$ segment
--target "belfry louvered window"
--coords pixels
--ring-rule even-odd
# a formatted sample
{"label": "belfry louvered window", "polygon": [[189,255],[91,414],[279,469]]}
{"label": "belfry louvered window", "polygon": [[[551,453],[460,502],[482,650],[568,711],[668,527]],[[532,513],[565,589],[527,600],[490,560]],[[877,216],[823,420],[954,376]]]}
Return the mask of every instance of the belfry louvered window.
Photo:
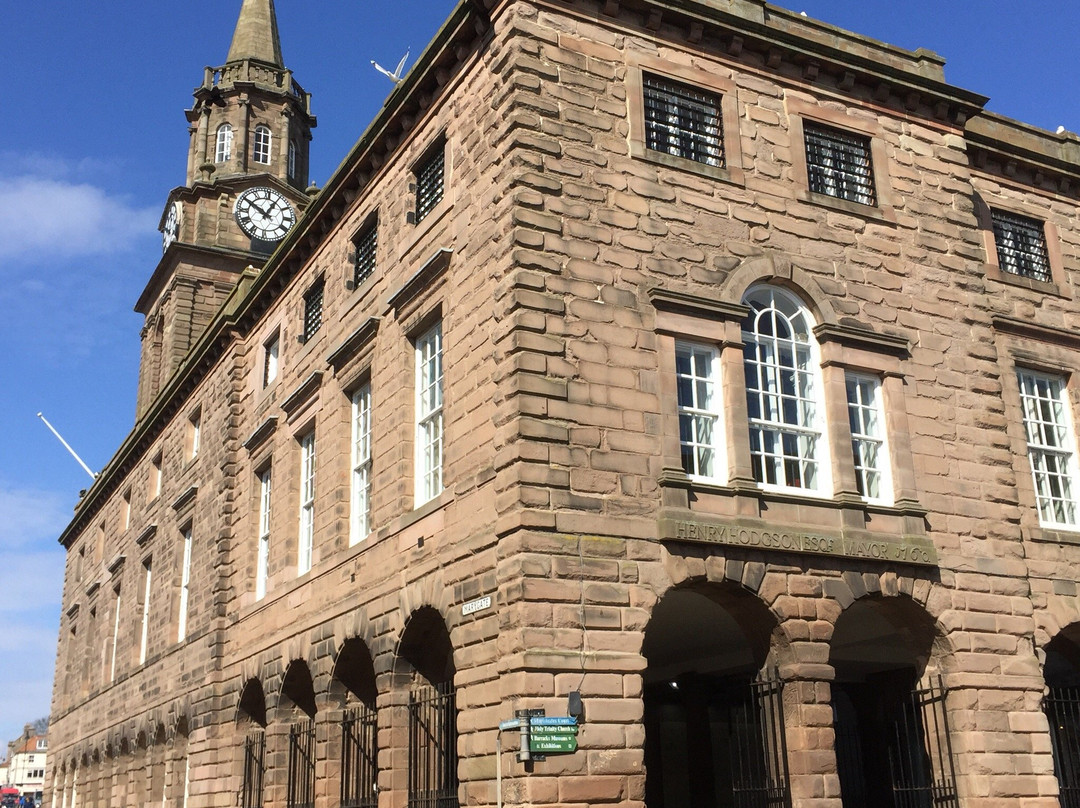
{"label": "belfry louvered window", "polygon": [[999,266],[1002,271],[1048,283],[1052,278],[1043,222],[1034,219],[997,210],[991,210],[991,217]]}
{"label": "belfry louvered window", "polygon": [[809,187],[812,192],[866,205],[877,205],[874,182],[870,138],[808,121],[804,121],[804,130]]}
{"label": "belfry louvered window", "polygon": [[306,342],[312,338],[322,325],[324,288],[324,282],[320,279],[304,296],[303,342]]}
{"label": "belfry louvered window", "polygon": [[264,125],[260,125],[255,128],[254,136],[253,155],[253,159],[255,163],[264,164],[269,164],[271,157],[272,134],[270,129]]}
{"label": "belfry louvered window", "polygon": [[643,77],[643,91],[646,143],[648,149],[712,166],[724,167],[725,160],[720,102],[720,96],[686,85],[646,73]]}
{"label": "belfry louvered window", "polygon": [[444,190],[445,166],[445,141],[441,139],[415,168],[415,195],[416,199],[414,217],[414,222],[419,223],[436,207],[443,198]]}

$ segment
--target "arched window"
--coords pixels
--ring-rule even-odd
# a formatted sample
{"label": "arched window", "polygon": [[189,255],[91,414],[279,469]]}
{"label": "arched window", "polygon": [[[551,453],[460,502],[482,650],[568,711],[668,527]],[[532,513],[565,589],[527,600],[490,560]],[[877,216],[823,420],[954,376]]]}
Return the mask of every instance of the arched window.
{"label": "arched window", "polygon": [[288,147],[288,151],[287,168],[288,176],[291,180],[296,177],[297,165],[297,149],[295,140],[290,140]]}
{"label": "arched window", "polygon": [[814,323],[809,312],[794,295],[776,287],[758,286],[749,290],[743,301],[751,310],[742,327],[751,460],[755,479],[761,484],[772,487],[826,492],[828,471],[823,402],[816,342],[812,334]]}
{"label": "arched window", "polygon": [[233,129],[231,125],[227,124],[223,124],[218,128],[217,132],[215,154],[215,162],[218,163],[226,162],[231,159],[232,146],[233,140]]}
{"label": "arched window", "polygon": [[255,128],[253,158],[254,162],[262,164],[269,164],[270,162],[272,135],[270,129],[264,125],[260,125]]}

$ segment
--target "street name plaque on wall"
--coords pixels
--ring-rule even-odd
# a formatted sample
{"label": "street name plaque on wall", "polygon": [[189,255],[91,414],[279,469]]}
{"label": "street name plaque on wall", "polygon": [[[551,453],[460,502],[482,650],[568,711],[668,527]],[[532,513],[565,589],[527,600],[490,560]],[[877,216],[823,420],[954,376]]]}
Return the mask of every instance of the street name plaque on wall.
{"label": "street name plaque on wall", "polygon": [[923,537],[891,535],[862,531],[847,533],[822,531],[721,519],[703,520],[699,518],[692,520],[666,515],[659,520],[659,539],[743,547],[749,549],[874,560],[893,563],[935,566],[939,563],[936,550],[930,540]]}

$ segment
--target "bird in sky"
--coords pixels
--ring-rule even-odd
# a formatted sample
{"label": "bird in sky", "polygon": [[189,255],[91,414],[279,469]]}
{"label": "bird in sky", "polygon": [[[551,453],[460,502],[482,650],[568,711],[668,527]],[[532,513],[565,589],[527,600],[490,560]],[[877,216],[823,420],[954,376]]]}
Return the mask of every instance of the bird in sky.
{"label": "bird in sky", "polygon": [[373,60],[371,60],[372,66],[381,73],[388,77],[392,81],[396,84],[401,81],[403,74],[404,67],[409,56],[409,50],[407,50],[405,55],[400,60],[395,70],[392,72],[382,66]]}

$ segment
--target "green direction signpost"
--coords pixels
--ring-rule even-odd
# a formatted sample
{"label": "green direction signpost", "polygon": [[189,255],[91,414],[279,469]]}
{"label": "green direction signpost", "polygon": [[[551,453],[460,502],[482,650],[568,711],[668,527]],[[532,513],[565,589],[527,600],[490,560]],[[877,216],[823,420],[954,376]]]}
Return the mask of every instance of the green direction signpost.
{"label": "green direction signpost", "polygon": [[529,719],[529,751],[535,753],[574,753],[577,749],[577,737],[578,727],[575,717],[535,717]]}

